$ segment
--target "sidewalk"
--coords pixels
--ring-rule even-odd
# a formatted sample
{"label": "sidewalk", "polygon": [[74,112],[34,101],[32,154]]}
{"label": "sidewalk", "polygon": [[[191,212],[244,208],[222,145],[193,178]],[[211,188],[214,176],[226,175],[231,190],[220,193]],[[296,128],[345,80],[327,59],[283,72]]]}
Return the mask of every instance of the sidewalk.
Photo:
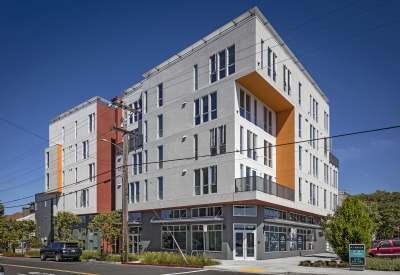
{"label": "sidewalk", "polygon": [[238,272],[258,273],[265,274],[286,274],[290,275],[299,274],[315,274],[338,275],[350,274],[361,275],[399,275],[399,271],[377,271],[373,270],[355,271],[351,270],[348,268],[328,268],[306,267],[299,266],[300,261],[309,260],[312,262],[319,260],[328,261],[337,257],[335,253],[321,253],[312,255],[291,257],[285,258],[253,261],[221,260],[221,265],[217,266],[209,266],[204,268],[210,270],[214,269],[221,270],[226,270]]}

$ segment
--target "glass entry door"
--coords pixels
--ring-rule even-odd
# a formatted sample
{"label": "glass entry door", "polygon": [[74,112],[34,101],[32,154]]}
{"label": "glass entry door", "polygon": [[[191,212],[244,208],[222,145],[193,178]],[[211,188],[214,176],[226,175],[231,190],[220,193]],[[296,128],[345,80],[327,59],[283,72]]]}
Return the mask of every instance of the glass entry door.
{"label": "glass entry door", "polygon": [[255,260],[256,256],[256,224],[234,224],[233,240],[234,244],[234,259],[249,260]]}
{"label": "glass entry door", "polygon": [[136,254],[134,253],[139,253],[140,245],[140,235],[138,234],[130,234],[129,237],[128,249],[129,253]]}

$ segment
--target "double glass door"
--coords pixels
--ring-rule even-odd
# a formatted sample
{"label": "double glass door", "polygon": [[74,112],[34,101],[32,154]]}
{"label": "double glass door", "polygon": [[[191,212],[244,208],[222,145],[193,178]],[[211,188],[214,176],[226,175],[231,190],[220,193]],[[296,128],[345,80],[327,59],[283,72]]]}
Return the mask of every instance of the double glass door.
{"label": "double glass door", "polygon": [[130,234],[129,237],[128,249],[129,253],[136,254],[134,253],[139,253],[140,245],[140,235],[138,234]]}
{"label": "double glass door", "polygon": [[233,238],[234,246],[234,259],[249,260],[255,260],[256,256],[256,224],[234,224]]}

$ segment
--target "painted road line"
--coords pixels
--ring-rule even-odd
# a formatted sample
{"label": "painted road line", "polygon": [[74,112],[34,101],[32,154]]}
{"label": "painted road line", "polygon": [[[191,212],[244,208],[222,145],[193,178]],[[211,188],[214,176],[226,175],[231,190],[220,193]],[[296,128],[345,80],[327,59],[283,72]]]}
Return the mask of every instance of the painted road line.
{"label": "painted road line", "polygon": [[263,273],[268,271],[263,269],[247,268],[242,268],[238,270],[241,272],[248,272],[259,273]]}
{"label": "painted road line", "polygon": [[78,274],[87,275],[97,275],[99,274],[87,273],[83,272],[79,272],[67,270],[55,269],[49,268],[45,268],[29,266],[17,265],[11,264],[7,264],[1,263],[1,265],[6,266],[10,266],[23,268],[27,268],[43,270],[54,271],[68,273]]}
{"label": "painted road line", "polygon": [[207,271],[203,269],[204,270],[198,270],[183,272],[176,273],[172,273],[162,274],[163,275],[173,275],[186,274],[200,272]]}

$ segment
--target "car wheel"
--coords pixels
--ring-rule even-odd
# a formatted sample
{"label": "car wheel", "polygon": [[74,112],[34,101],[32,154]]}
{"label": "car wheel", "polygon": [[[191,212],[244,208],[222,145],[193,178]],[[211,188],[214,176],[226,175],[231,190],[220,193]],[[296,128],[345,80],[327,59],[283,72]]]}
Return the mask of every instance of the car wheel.
{"label": "car wheel", "polygon": [[79,261],[80,257],[75,257],[74,256],[73,261]]}
{"label": "car wheel", "polygon": [[62,259],[60,254],[56,254],[55,256],[55,260],[56,262],[60,262]]}
{"label": "car wheel", "polygon": [[45,255],[43,254],[45,253],[41,253],[40,256],[41,261],[45,261],[46,259]]}

